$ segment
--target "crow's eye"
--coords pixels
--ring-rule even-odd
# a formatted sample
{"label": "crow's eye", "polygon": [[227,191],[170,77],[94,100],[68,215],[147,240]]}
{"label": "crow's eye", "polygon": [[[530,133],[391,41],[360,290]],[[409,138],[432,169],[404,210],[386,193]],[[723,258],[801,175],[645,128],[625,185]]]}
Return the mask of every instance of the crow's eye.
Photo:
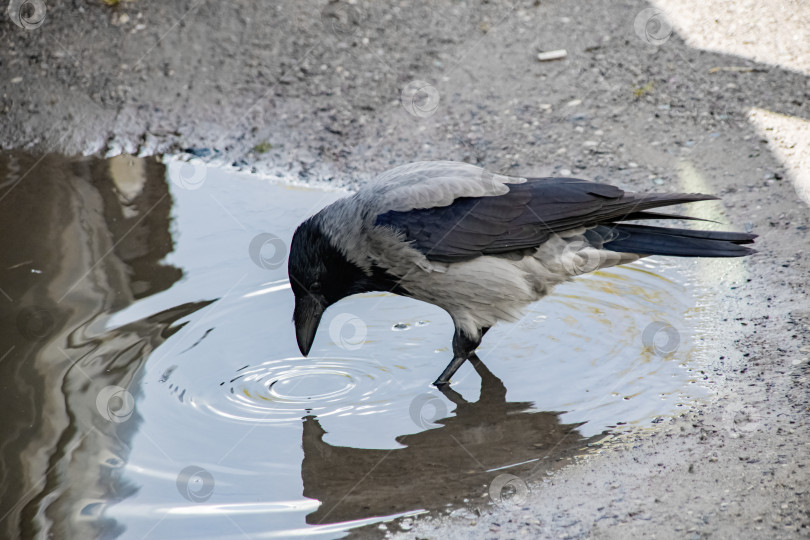
{"label": "crow's eye", "polygon": [[310,285],[309,290],[312,293],[320,293],[322,288],[320,283],[319,282],[315,282]]}

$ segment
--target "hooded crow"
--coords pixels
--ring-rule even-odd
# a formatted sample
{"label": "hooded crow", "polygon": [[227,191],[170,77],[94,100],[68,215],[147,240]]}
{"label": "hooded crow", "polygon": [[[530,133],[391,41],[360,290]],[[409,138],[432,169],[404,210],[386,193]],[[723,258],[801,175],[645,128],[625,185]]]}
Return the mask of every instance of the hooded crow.
{"label": "hooded crow", "polygon": [[453,359],[433,384],[441,388],[478,347],[485,333],[497,322],[518,320],[523,308],[549,294],[553,287],[577,275],[653,255],[708,257],[736,257],[750,254],[754,234],[669,228],[624,222],[654,219],[696,219],[649,211],[662,206],[717,199],[709,194],[629,193],[615,186],[572,178],[527,178],[498,175],[467,163],[439,161],[404,165],[385,172],[351,196],[337,201],[303,222],[293,234],[288,262],[288,272],[295,302],[293,318],[298,346],[304,357],[309,353],[322,315],[329,306],[350,295],[374,291],[385,291],[432,303],[448,311],[454,323]]}

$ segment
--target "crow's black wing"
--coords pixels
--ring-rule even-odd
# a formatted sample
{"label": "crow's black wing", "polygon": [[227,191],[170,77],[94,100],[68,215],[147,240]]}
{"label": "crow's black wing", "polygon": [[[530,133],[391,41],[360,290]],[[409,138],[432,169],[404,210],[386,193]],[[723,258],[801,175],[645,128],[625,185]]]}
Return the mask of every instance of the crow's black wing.
{"label": "crow's black wing", "polygon": [[519,184],[510,184],[508,193],[496,196],[458,198],[446,206],[406,211],[390,211],[377,216],[375,225],[390,227],[398,231],[430,260],[442,262],[458,262],[484,255],[501,254],[538,246],[547,240],[553,233],[626,219],[643,219],[661,216],[643,211],[655,207],[717,198],[712,196],[699,194],[649,194],[627,193],[615,186],[568,178],[538,178]]}

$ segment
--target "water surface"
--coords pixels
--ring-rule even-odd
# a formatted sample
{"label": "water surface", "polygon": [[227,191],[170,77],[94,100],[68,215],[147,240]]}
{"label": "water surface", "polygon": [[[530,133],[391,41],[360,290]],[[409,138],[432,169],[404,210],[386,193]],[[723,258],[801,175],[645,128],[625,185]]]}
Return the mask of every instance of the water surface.
{"label": "water surface", "polygon": [[122,157],[107,159],[0,154],[0,204],[5,246],[1,254],[4,336],[2,340],[2,527],[7,536],[217,538],[313,536],[336,537],[351,528],[418,511],[488,504],[487,486],[506,471],[530,481],[585,450],[605,432],[621,425],[647,425],[658,416],[672,413],[695,387],[688,365],[700,320],[694,317],[695,292],[685,275],[690,261],[653,259],[584,276],[532,306],[520,322],[493,327],[479,350],[480,363],[462,366],[449,393],[440,393],[429,385],[450,359],[450,316],[433,306],[387,294],[364,294],[344,300],[326,312],[309,358],[299,356],[291,321],[293,299],[286,277],[287,244],[298,222],[346,193],[324,187],[309,187],[168,159]]}

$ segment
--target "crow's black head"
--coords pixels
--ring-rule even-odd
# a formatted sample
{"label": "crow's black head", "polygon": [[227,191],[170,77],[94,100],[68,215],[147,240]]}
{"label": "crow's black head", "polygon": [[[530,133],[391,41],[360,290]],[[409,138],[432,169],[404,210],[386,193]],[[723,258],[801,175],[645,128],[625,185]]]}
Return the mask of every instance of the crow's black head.
{"label": "crow's black head", "polygon": [[317,218],[310,218],[299,226],[293,235],[288,262],[288,274],[295,298],[294,321],[298,346],[304,357],[308,354],[322,315],[326,308],[345,297],[368,290],[367,277],[361,268],[347,259],[329,240],[322,232]]}

